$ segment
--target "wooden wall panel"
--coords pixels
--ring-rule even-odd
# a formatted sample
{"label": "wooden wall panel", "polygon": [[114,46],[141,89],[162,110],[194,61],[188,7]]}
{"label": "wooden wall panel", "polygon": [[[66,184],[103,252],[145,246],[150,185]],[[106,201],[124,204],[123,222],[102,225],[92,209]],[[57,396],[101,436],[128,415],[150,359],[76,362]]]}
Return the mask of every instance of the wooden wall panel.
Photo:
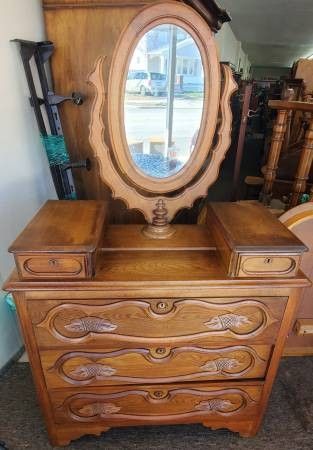
{"label": "wooden wall panel", "polygon": [[[139,9],[154,0],[123,2],[123,8],[120,0],[115,1],[83,0],[43,0],[47,37],[55,46],[55,51],[52,58],[52,72],[54,88],[57,93],[66,94],[76,91],[80,92],[86,97],[82,106],[78,107],[69,102],[63,103],[60,107],[60,113],[66,141],[72,162],[89,157],[92,162],[92,170],[88,172],[84,170],[74,170],[74,177],[79,197],[85,199],[109,199],[111,194],[100,179],[98,168],[88,141],[90,114],[90,110],[94,93],[92,88],[86,82],[88,75],[93,68],[96,58],[100,55],[106,55],[107,59],[104,69],[104,76],[107,84],[110,63],[114,49],[123,29],[135,15]],[[123,223],[134,222],[144,223],[143,216],[135,211],[127,211],[125,205],[120,201],[113,201],[111,207],[112,222]]]}

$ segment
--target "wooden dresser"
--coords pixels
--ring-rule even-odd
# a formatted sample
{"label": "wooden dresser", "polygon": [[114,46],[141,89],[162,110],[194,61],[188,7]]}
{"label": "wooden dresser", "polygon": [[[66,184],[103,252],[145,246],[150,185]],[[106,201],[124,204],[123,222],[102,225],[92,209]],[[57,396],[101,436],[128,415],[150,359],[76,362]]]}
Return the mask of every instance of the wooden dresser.
{"label": "wooden dresser", "polygon": [[258,431],[264,414],[283,348],[302,288],[310,284],[297,268],[305,246],[261,205],[252,203],[212,204],[208,212],[208,226],[177,225],[175,235],[169,239],[155,240],[144,236],[139,225],[118,225],[106,227],[106,211],[103,203],[95,201],[48,201],[9,249],[14,253],[17,268],[4,287],[14,295],[40,403],[52,445],[64,445],[85,434],[98,434],[112,427],[142,425],[200,423],[213,429],[227,428],[244,436],[252,436]]}
{"label": "wooden dresser", "polygon": [[209,206],[205,225],[172,225],[177,212],[192,207],[196,199],[205,197],[208,189],[215,181],[231,140],[231,96],[236,87],[230,67],[219,62],[214,34],[229,17],[213,0],[141,0],[136,2],[124,0],[44,0],[48,37],[59,44],[53,66],[57,86],[65,73],[67,82],[90,87],[82,91],[88,99],[78,113],[64,111],[69,142],[79,152],[92,152],[92,172],[85,178],[86,184],[109,188],[113,198],[121,200],[144,217],[147,225],[108,225],[115,218],[111,206],[99,201],[49,201],[11,246],[17,269],[4,287],[14,295],[41,407],[52,445],[64,445],[85,434],[98,434],[111,428],[121,426],[201,423],[213,429],[227,428],[244,436],[253,436],[260,427],[284,345],[296,309],[301,288],[310,285],[299,266],[305,246],[261,205],[250,203],[216,203]]}

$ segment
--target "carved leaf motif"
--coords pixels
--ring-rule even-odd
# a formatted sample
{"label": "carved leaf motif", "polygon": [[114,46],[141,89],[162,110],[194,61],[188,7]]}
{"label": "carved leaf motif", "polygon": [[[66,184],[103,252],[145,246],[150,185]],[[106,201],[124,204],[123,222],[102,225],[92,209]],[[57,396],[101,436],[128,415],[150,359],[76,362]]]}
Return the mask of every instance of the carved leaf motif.
{"label": "carved leaf motif", "polygon": [[237,328],[245,324],[250,324],[251,322],[249,318],[245,316],[236,314],[229,313],[231,314],[218,315],[213,317],[207,322],[205,324],[207,327],[213,330],[225,330],[235,328],[233,327]]}
{"label": "carved leaf motif", "polygon": [[78,410],[79,413],[84,416],[89,417],[101,415],[108,415],[117,413],[121,408],[112,403],[101,403],[97,402],[95,403],[87,404]]}
{"label": "carved leaf motif", "polygon": [[113,368],[107,365],[105,365],[96,363],[94,364],[89,364],[77,366],[75,369],[70,372],[70,375],[75,378],[79,378],[88,379],[93,378],[100,379],[104,377],[112,376],[116,373],[116,369]]}
{"label": "carved leaf motif", "polygon": [[223,372],[225,370],[230,370],[239,366],[240,366],[240,362],[237,359],[233,358],[221,358],[211,361],[209,361],[200,368],[202,369],[210,372],[219,373]]}
{"label": "carved leaf motif", "polygon": [[92,332],[101,333],[110,332],[116,329],[118,326],[105,319],[97,317],[87,316],[85,317],[79,318],[72,320],[69,324],[65,325],[66,329],[73,332]]}
{"label": "carved leaf motif", "polygon": [[234,405],[230,400],[224,399],[211,399],[213,400],[203,401],[201,402],[195,406],[195,409],[203,411],[214,412],[226,412]]}

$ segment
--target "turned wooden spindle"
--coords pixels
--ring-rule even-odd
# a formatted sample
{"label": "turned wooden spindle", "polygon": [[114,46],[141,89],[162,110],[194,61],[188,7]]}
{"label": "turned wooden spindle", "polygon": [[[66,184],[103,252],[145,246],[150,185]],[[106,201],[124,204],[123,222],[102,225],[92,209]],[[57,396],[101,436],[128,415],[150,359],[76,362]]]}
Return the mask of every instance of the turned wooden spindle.
{"label": "turned wooden spindle", "polygon": [[305,139],[301,154],[300,160],[298,165],[293,186],[292,193],[289,206],[293,207],[297,205],[302,194],[305,193],[310,170],[313,160],[313,118],[312,115],[309,122],[309,126],[307,130],[305,135]]}
{"label": "turned wooden spindle", "polygon": [[[292,110],[288,111],[286,126],[286,129],[283,142],[282,151],[283,153],[288,152],[289,144],[290,144],[291,132],[291,126],[292,122],[293,112]],[[294,89],[289,88],[284,91],[282,95],[282,99],[287,101],[291,101],[295,98],[295,93]]]}
{"label": "turned wooden spindle", "polygon": [[176,231],[174,227],[168,223],[168,211],[164,199],[159,199],[156,203],[156,207],[153,211],[153,218],[152,223],[144,227],[142,231],[145,236],[154,239],[166,239],[172,236]]}
{"label": "turned wooden spindle", "polygon": [[272,190],[276,175],[279,158],[284,140],[286,129],[287,128],[288,112],[287,110],[278,110],[278,112],[275,125],[274,124],[271,146],[264,176],[264,183],[262,192],[261,199],[264,204],[269,204],[272,193]]}

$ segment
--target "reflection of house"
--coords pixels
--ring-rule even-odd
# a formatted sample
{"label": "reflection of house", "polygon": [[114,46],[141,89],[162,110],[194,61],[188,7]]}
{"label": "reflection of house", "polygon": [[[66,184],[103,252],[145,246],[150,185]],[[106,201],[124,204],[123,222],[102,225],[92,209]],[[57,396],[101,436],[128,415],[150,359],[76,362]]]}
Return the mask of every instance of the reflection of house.
{"label": "reflection of house", "polygon": [[130,63],[129,70],[142,70],[147,71],[148,69],[147,47],[147,35],[144,35],[142,39],[141,39],[136,47]]}
{"label": "reflection of house", "polygon": [[[153,29],[142,37],[135,49],[129,68],[131,70],[140,70],[167,74],[168,68],[170,34],[171,29],[167,24]],[[201,57],[198,48],[190,35],[180,28],[176,28],[177,35],[176,54],[176,83],[184,92],[196,92],[203,91],[204,77]]]}
{"label": "reflection of house", "polygon": [[[204,76],[200,53],[195,43],[191,37],[187,37],[177,43],[176,50],[176,74],[180,79],[179,83],[184,91],[192,91],[194,92],[203,91]],[[156,49],[148,51],[148,71],[167,73],[168,56],[168,45]]]}

